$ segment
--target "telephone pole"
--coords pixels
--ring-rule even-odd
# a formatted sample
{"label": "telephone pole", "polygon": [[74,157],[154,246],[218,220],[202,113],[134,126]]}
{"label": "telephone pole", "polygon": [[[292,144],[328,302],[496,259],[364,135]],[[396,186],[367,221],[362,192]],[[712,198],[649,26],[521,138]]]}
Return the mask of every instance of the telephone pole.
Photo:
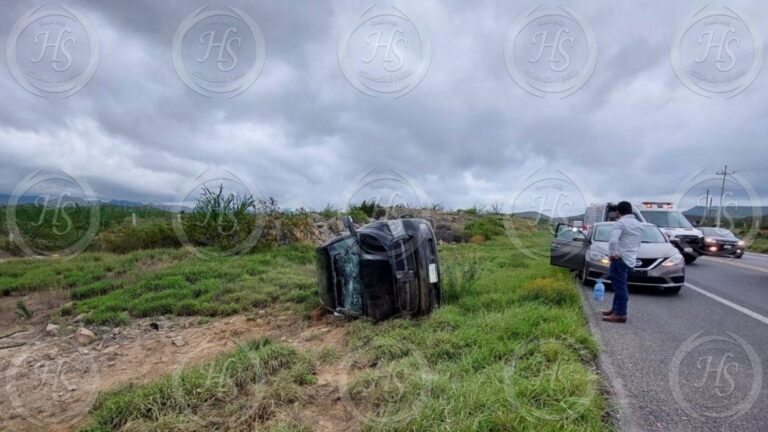
{"label": "telephone pole", "polygon": [[710,202],[709,193],[710,191],[708,187],[706,190],[705,207],[703,212],[703,216],[701,221],[701,225],[704,225],[706,220],[708,216]]}
{"label": "telephone pole", "polygon": [[716,222],[716,227],[720,228],[721,219],[723,204],[723,199],[726,179],[727,175],[731,175],[735,174],[735,171],[728,172],[728,167],[729,166],[725,165],[723,170],[717,172],[716,175],[721,175],[723,176],[722,180],[722,184],[720,198],[720,202],[718,208]]}

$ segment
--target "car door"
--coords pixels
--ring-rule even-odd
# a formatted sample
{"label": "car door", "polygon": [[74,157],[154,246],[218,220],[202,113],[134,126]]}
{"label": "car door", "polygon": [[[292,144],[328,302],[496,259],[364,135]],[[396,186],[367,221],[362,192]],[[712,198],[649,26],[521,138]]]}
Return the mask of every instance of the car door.
{"label": "car door", "polygon": [[579,269],[583,260],[586,243],[586,237],[581,230],[569,226],[566,224],[560,223],[556,225],[554,237],[551,244],[550,255],[550,264],[556,266],[572,269]]}

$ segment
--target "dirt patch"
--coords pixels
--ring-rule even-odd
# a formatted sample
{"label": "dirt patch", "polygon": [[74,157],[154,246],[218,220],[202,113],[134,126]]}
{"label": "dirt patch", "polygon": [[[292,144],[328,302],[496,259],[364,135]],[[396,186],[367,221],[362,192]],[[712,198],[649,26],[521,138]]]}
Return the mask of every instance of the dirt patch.
{"label": "dirt patch", "polygon": [[[139,385],[179,370],[186,365],[200,363],[235,349],[237,345],[261,336],[268,336],[279,342],[289,344],[301,350],[331,347],[343,355],[346,349],[346,334],[344,322],[328,317],[310,321],[304,320],[289,312],[279,313],[263,311],[250,315],[239,315],[210,321],[195,317],[152,320],[142,319],[124,328],[90,327],[95,336],[91,342],[83,345],[77,343],[77,318],[60,319],[57,329],[47,328],[49,320],[61,305],[50,299],[51,308],[45,308],[46,298],[34,299],[30,296],[24,297],[36,310],[37,316],[21,325],[15,322],[11,327],[4,326],[1,336],[17,330],[23,331],[0,340],[0,346],[23,342],[23,346],[0,350],[0,384],[5,391],[0,401],[0,429],[32,431],[70,431],[82,422],[99,392],[123,385]],[[352,431],[355,426],[343,407],[336,378],[342,371],[335,366],[320,366],[317,371],[318,384],[309,388],[306,407],[301,414],[317,431]]]}

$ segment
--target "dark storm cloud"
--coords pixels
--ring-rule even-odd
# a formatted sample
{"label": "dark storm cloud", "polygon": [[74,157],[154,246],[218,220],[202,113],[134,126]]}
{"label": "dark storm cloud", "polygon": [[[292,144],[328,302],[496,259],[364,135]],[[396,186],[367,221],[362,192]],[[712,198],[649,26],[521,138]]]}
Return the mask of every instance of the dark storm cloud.
{"label": "dark storm cloud", "polygon": [[[37,97],[20,88],[5,66],[0,74],[4,102],[0,106],[0,193],[8,193],[27,173],[39,167],[57,168],[86,179],[101,197],[169,202],[186,180],[211,166],[234,171],[265,195],[274,195],[283,205],[320,207],[340,200],[348,186],[371,168],[399,170],[417,181],[432,202],[454,207],[495,202],[512,202],[530,174],[541,169],[568,173],[591,199],[642,199],[672,196],[686,178],[702,169],[712,173],[725,163],[742,172],[763,198],[768,196],[768,174],[766,79],[763,72],[746,92],[732,99],[706,99],[691,92],[677,80],[669,63],[671,39],[691,8],[666,2],[631,4],[624,2],[566,2],[593,28],[600,49],[596,69],[582,89],[565,99],[534,97],[516,86],[504,67],[503,46],[513,22],[538,2],[441,2],[435,1],[401,2],[402,8],[417,19],[432,44],[432,65],[417,89],[396,100],[369,98],[345,81],[338,64],[339,40],[353,21],[370,3],[362,1],[215,1],[82,1],[61,2],[86,17],[101,41],[101,59],[95,76],[81,92],[62,100]],[[183,18],[206,3],[212,8],[235,6],[254,18],[265,36],[267,55],[261,77],[245,92],[229,100],[207,98],[190,90],[177,77],[171,59],[171,42]],[[13,23],[33,6],[14,0],[0,5],[0,43],[4,46]],[[757,1],[735,3],[763,30],[768,29],[768,16]]]}

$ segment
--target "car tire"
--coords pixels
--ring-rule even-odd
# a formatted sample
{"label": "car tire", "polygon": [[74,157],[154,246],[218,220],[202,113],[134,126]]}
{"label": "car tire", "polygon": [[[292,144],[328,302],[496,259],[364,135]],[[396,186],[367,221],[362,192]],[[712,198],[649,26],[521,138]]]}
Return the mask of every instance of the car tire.
{"label": "car tire", "polygon": [[690,264],[696,261],[697,257],[692,255],[686,254],[685,253],[684,258],[685,264]]}
{"label": "car tire", "polygon": [[591,286],[594,284],[591,280],[587,278],[588,272],[586,262],[583,265],[581,270],[579,274],[580,276],[580,280],[583,286]]}
{"label": "car tire", "polygon": [[734,258],[741,259],[743,257],[743,253],[739,254],[738,254],[734,256]]}

